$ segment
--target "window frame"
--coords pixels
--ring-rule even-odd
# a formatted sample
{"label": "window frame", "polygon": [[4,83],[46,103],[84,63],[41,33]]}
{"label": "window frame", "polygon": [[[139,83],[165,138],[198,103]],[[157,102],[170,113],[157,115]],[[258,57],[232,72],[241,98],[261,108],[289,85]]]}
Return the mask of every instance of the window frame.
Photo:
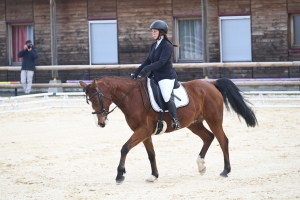
{"label": "window frame", "polygon": [[[251,17],[250,15],[246,15],[244,16],[220,16],[219,19],[219,34],[220,40],[219,38],[220,44],[220,62],[252,62],[253,57],[252,50],[253,52],[252,45],[252,39],[251,22]],[[250,34],[249,32],[250,40],[250,59],[248,60],[238,60],[224,61],[223,50],[223,42],[224,38],[222,36],[222,30],[223,32],[222,25],[222,21],[225,20],[238,20],[240,19],[249,19],[250,21]]]}
{"label": "window frame", "polygon": [[300,44],[296,45],[294,43],[295,38],[294,35],[295,37],[294,30],[294,17],[296,16],[300,16],[300,13],[293,13],[295,14],[290,14],[290,21],[289,19],[290,23],[290,47],[291,49],[295,49],[300,50]]}
{"label": "window frame", "polygon": [[119,47],[118,34],[118,21],[113,19],[109,20],[103,20],[100,19],[96,20],[92,20],[88,21],[89,25],[88,24],[89,32],[89,65],[100,65],[98,64],[93,64],[92,61],[92,40],[91,25],[94,24],[110,24],[115,23],[116,25],[116,33],[117,51],[117,62],[107,63],[99,63],[102,64],[112,65],[115,64],[119,64],[119,52],[118,45]]}
{"label": "window frame", "polygon": [[[179,44],[179,46],[178,48],[174,48],[174,59],[176,63],[203,63],[203,57],[202,60],[183,60],[178,57],[180,57],[180,53],[179,48],[180,48],[179,37],[179,21],[182,20],[200,20],[202,23],[202,18],[201,16],[197,16],[195,17],[178,17],[174,18],[174,35],[173,33],[174,41],[175,41],[174,44]],[[203,29],[203,24],[200,25],[202,26],[201,28]],[[201,39],[203,42],[203,35]]]}
{"label": "window frame", "polygon": [[34,34],[35,30],[34,27],[34,23],[8,23],[7,26],[7,45],[8,43],[7,50],[8,54],[7,59],[8,57],[8,62],[9,66],[19,66],[23,63],[21,62],[13,62],[13,54],[12,31],[13,26],[32,26],[32,38],[31,38],[33,45],[34,43]]}

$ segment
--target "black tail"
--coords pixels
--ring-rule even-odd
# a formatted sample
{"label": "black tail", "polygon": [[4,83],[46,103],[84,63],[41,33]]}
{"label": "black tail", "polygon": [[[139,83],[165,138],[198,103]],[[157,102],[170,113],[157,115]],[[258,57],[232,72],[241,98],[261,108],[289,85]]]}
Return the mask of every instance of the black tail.
{"label": "black tail", "polygon": [[231,108],[240,116],[244,119],[248,127],[255,127],[257,124],[257,120],[255,115],[252,109],[251,108],[247,106],[246,102],[249,103],[248,101],[244,99],[240,92],[240,90],[231,80],[224,78],[222,78],[217,80],[215,85],[217,89],[221,92],[227,110],[230,110],[229,105],[230,103]]}

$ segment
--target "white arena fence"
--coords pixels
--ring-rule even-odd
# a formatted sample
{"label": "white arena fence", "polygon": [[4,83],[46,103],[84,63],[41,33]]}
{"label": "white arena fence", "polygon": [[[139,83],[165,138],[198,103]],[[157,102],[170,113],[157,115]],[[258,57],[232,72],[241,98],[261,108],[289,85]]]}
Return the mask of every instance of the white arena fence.
{"label": "white arena fence", "polygon": [[[13,97],[8,97],[0,98],[0,114],[9,113],[14,113],[30,111],[45,109],[56,108],[87,108],[91,106],[87,104],[86,105],[86,101],[84,92],[65,92],[63,93],[46,93],[26,95],[19,96]],[[287,108],[300,107],[300,91],[253,91],[249,92],[243,92],[244,97],[251,102],[250,106],[255,107],[285,107]],[[115,103],[110,107],[115,106]]]}
{"label": "white arena fence", "polygon": [[18,96],[0,98],[0,109],[0,114],[6,113],[17,112],[22,112],[38,110],[44,109],[55,108],[80,108],[80,107],[84,108],[89,106],[86,102],[85,96],[84,92],[72,92],[68,93],[48,93],[34,94]]}
{"label": "white arena fence", "polygon": [[251,91],[247,92],[243,92],[242,94],[244,95],[245,99],[250,101],[251,102],[253,107],[281,107],[281,108],[285,107],[287,108],[300,107],[300,91]]}

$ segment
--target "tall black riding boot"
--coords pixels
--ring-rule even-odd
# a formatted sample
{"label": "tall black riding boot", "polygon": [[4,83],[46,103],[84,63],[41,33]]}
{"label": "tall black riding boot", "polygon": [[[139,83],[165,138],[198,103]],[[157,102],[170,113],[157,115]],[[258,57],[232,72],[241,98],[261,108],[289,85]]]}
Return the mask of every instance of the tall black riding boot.
{"label": "tall black riding boot", "polygon": [[177,113],[177,109],[175,104],[173,100],[171,98],[167,103],[168,108],[169,112],[170,115],[173,121],[172,127],[174,131],[175,130],[182,128],[181,127],[179,120],[178,122]]}

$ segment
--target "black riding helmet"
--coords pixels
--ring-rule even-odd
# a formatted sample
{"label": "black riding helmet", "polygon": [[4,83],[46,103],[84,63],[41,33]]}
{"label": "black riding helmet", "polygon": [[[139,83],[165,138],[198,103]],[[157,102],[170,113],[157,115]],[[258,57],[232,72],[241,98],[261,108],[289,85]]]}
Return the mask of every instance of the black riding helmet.
{"label": "black riding helmet", "polygon": [[168,25],[166,24],[167,23],[161,20],[157,20],[153,22],[150,26],[150,30],[153,29],[163,30],[167,35],[168,29]]}

